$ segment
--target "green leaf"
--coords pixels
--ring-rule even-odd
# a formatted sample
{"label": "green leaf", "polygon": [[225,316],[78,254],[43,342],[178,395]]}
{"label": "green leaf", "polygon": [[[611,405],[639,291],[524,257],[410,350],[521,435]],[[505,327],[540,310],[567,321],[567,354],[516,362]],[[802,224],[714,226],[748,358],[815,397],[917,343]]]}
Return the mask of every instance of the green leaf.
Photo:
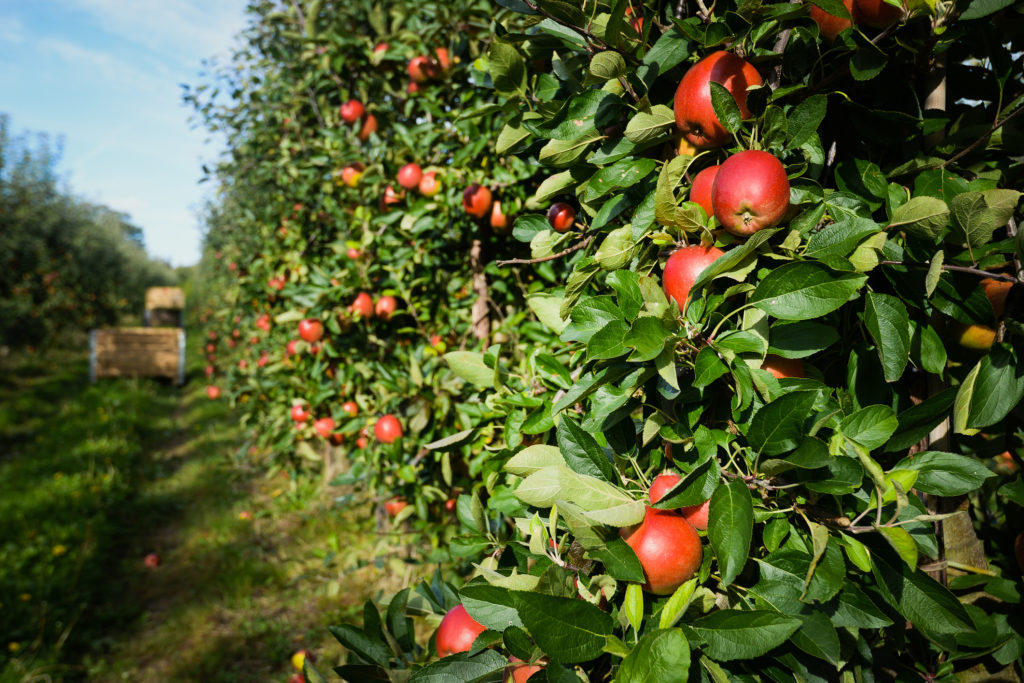
{"label": "green leaf", "polygon": [[498,41],[492,41],[487,56],[487,62],[488,70],[496,91],[504,95],[524,95],[526,88],[526,65],[518,51],[511,45]]}
{"label": "green leaf", "polygon": [[642,584],[645,580],[642,566],[636,554],[628,544],[617,535],[607,538],[601,548],[589,549],[587,554],[603,564],[605,573],[618,581],[627,581]]}
{"label": "green leaf", "polygon": [[880,226],[870,219],[855,217],[845,217],[813,234],[808,241],[805,256],[809,258],[822,259],[828,256],[836,256],[847,257],[868,236],[877,233],[881,230]]}
{"label": "green leaf", "polygon": [[918,552],[917,546],[910,534],[907,530],[901,527],[893,527],[875,526],[876,530],[885,538],[909,568],[914,569],[917,567]]}
{"label": "green leaf", "polygon": [[548,445],[535,444],[520,451],[505,463],[505,470],[513,474],[524,476],[545,468],[564,464],[564,460],[560,451],[557,447]]}
{"label": "green leaf", "polygon": [[614,679],[615,683],[679,683],[688,680],[691,661],[690,647],[682,630],[675,628],[670,629],[660,629],[646,634],[633,648],[622,662]]}
{"label": "green leaf", "polygon": [[695,621],[690,628],[706,642],[706,655],[715,661],[726,661],[757,658],[785,642],[802,624],[800,619],[766,611],[747,611],[730,609],[716,611]]}
{"label": "green leaf", "polygon": [[972,0],[965,11],[958,17],[962,20],[972,20],[986,17],[1014,4],[1012,0]]}
{"label": "green leaf", "polygon": [[751,296],[750,302],[770,315],[787,320],[803,320],[821,317],[845,304],[866,282],[867,276],[857,273],[838,273],[816,262],[793,262],[775,269],[764,278]]}
{"label": "green leaf", "polygon": [[622,313],[611,296],[600,296],[585,299],[579,302],[572,310],[570,314],[570,323],[563,331],[561,337],[562,341],[578,341],[586,343],[599,330],[609,323],[617,321],[624,322]]}
{"label": "green leaf", "polygon": [[723,127],[729,132],[734,134],[739,131],[742,125],[742,115],[736,100],[730,91],[723,85],[714,81],[709,81],[711,103],[716,116]]}
{"label": "green leaf", "polygon": [[568,322],[558,314],[563,301],[563,297],[549,293],[536,293],[528,296],[527,301],[528,306],[542,323],[556,334],[561,334]]}
{"label": "green leaf", "polygon": [[839,335],[834,327],[812,321],[800,321],[789,323],[780,323],[773,326],[770,332],[770,344],[768,352],[785,358],[805,358],[821,351],[839,341]]}
{"label": "green leaf", "polygon": [[902,469],[915,470],[919,472],[915,488],[925,493],[942,496],[953,496],[964,495],[980,488],[986,479],[997,476],[978,459],[952,453],[936,451],[923,451],[903,459],[893,469]]}
{"label": "green leaf", "polygon": [[725,364],[719,357],[715,350],[709,346],[705,346],[698,354],[695,361],[695,375],[692,384],[695,388],[702,388],[709,385],[720,377],[728,372],[728,368]]}
{"label": "green leaf", "polygon": [[632,158],[620,161],[599,170],[589,179],[584,196],[584,201],[591,202],[611,192],[631,187],[649,175],[659,165],[654,159],[638,159]]}
{"label": "green leaf", "polygon": [[[807,98],[793,109],[788,116],[788,124],[787,147],[798,148],[810,139],[817,131],[827,112],[827,96],[819,94]],[[831,3],[836,5],[845,12],[845,7],[836,0]]]}
{"label": "green leaf", "polygon": [[899,422],[894,412],[888,405],[870,405],[843,418],[840,424],[839,429],[843,434],[868,449],[873,450],[885,444],[899,426]]}
{"label": "green leaf", "polygon": [[709,513],[708,532],[709,540],[717,558],[721,575],[720,583],[723,587],[732,582],[742,569],[748,558],[752,536],[753,508],[751,497],[746,485],[742,480],[733,480],[726,484],[719,486],[711,498]]}
{"label": "green leaf", "polygon": [[453,372],[462,379],[481,389],[492,387],[494,383],[494,369],[489,367],[484,363],[483,354],[477,352],[458,351],[446,353],[443,357]]}
{"label": "green leaf", "polygon": [[666,342],[671,335],[659,318],[651,316],[644,316],[635,320],[623,341],[626,346],[635,349],[629,360],[635,362],[644,362],[652,360],[659,356]]}
{"label": "green leaf", "polygon": [[624,108],[622,100],[615,94],[602,90],[588,89],[569,98],[558,112],[551,118],[538,121],[534,119],[524,119],[524,125],[532,129],[537,135],[555,140],[568,141],[577,140],[588,135],[601,132],[606,127],[616,122]]}
{"label": "green leaf", "polygon": [[589,69],[591,74],[598,78],[607,80],[617,78],[626,74],[627,69],[625,60],[620,53],[612,51],[605,51],[595,54],[591,60]]}
{"label": "green leaf", "polygon": [[595,332],[587,342],[587,356],[589,360],[610,359],[625,355],[629,350],[625,343],[625,338],[630,330],[630,326],[622,320],[615,320],[606,324]]}
{"label": "green leaf", "polygon": [[830,616],[833,625],[840,628],[856,628],[879,629],[892,625],[892,620],[874,603],[868,592],[858,587],[844,587],[839,597],[838,603],[832,608]]}
{"label": "green leaf", "polygon": [[1001,345],[997,345],[979,362],[960,386],[956,397],[954,427],[958,433],[966,433],[1000,422],[1024,397],[1024,364],[1018,363],[1014,353]]}
{"label": "green leaf", "polygon": [[809,612],[811,613],[797,615],[802,622],[801,628],[791,636],[792,643],[808,654],[828,662],[834,666],[838,666],[840,662],[840,643],[838,634],[827,615],[822,612]]}
{"label": "green leaf", "polygon": [[954,197],[951,201],[950,205],[954,219],[970,247],[979,247],[985,245],[991,240],[994,230],[998,227],[995,222],[995,218],[988,206],[983,195],[979,192],[964,192]]}
{"label": "green leaf", "polygon": [[626,589],[622,608],[626,616],[628,622],[633,629],[638,632],[642,623],[643,618],[644,606],[643,591],[641,585],[635,583],[628,585]]}
{"label": "green leaf", "polygon": [[759,247],[780,231],[777,229],[765,229],[757,232],[751,236],[741,245],[729,249],[708,266],[701,271],[690,292],[692,292],[721,275],[735,269]]}
{"label": "green leaf", "polygon": [[769,455],[776,455],[792,450],[798,446],[807,433],[804,427],[817,397],[818,391],[795,391],[783,395],[760,409],[752,418],[747,433],[747,438],[753,448],[759,452]]}
{"label": "green leaf", "polygon": [[517,610],[525,628],[533,637],[538,646],[554,661],[562,663],[575,663],[593,659],[602,653],[606,637],[612,633],[613,624],[611,616],[589,603],[579,599],[548,596],[530,592],[515,592]]}
{"label": "green leaf", "polygon": [[453,655],[432,663],[425,667],[414,672],[409,679],[409,683],[451,683],[477,681],[503,670],[508,666],[508,660],[495,650],[485,649],[471,656],[467,653],[461,653]]}
{"label": "green leaf", "polygon": [[944,251],[938,250],[929,262],[929,266],[925,280],[925,291],[926,297],[930,298],[938,285],[942,275],[944,259]]}
{"label": "green leaf", "polygon": [[544,467],[533,472],[520,482],[515,491],[515,496],[528,505],[541,508],[550,508],[562,494],[562,475],[565,465]]}
{"label": "green leaf", "polygon": [[602,137],[598,131],[592,131],[572,140],[552,139],[542,147],[538,154],[538,159],[542,164],[558,168],[564,168],[573,164],[587,151],[591,144]]}
{"label": "green leaf", "polygon": [[672,109],[664,105],[653,105],[649,112],[639,111],[628,123],[625,130],[625,137],[631,142],[638,144],[656,140],[667,136],[675,126],[675,117]]}
{"label": "green leaf", "polygon": [[695,592],[697,585],[697,578],[693,578],[678,587],[665,603],[660,615],[659,628],[664,629],[672,628],[683,615],[687,606]]}
{"label": "green leaf", "polygon": [[940,635],[951,635],[973,630],[973,624],[960,602],[944,587],[919,569],[912,569],[890,551],[884,552],[879,549],[873,549],[873,573],[878,587],[887,601],[894,605],[900,613],[922,631]]}
{"label": "green leaf", "polygon": [[390,650],[379,634],[374,634],[351,625],[344,624],[328,627],[332,635],[346,648],[358,654],[365,660],[387,669],[390,656]]}
{"label": "green leaf", "polygon": [[461,602],[471,617],[489,629],[501,632],[510,626],[522,627],[522,623],[516,610],[515,593],[507,588],[485,583],[474,583],[464,586],[459,592]]}
{"label": "green leaf", "polygon": [[684,476],[678,483],[665,493],[658,503],[651,505],[657,509],[673,509],[700,504],[710,499],[718,487],[720,480],[720,467],[716,458],[709,457]]}
{"label": "green leaf", "polygon": [[632,256],[635,247],[631,226],[623,226],[608,233],[594,254],[594,258],[604,270],[615,270],[628,264]]}
{"label": "green leaf", "polygon": [[936,241],[948,223],[950,211],[949,207],[943,200],[929,196],[918,196],[912,198],[904,204],[895,209],[888,228],[898,228],[917,236]]}
{"label": "green leaf", "polygon": [[570,469],[578,473],[610,481],[614,479],[614,471],[612,465],[604,451],[592,436],[583,430],[574,418],[564,414],[557,428],[557,439],[560,451]]}
{"label": "green leaf", "polygon": [[670,69],[683,62],[690,54],[691,41],[676,27],[672,26],[669,30],[662,34],[654,45],[649,49],[644,57],[643,64],[657,67],[657,76],[663,74]]}

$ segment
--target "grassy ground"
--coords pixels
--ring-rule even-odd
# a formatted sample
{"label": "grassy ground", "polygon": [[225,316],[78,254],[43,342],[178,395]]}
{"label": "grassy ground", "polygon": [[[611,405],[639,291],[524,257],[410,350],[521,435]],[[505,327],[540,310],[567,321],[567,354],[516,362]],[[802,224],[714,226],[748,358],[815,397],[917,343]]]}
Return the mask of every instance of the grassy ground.
{"label": "grassy ground", "polygon": [[[401,587],[411,569],[397,560],[375,561],[395,547],[394,539],[378,539],[369,513],[334,508],[330,495],[314,477],[300,484],[285,476],[268,479],[249,469],[236,456],[240,438],[223,402],[210,402],[197,380],[180,389],[152,381],[121,380],[87,385],[85,363],[80,355],[19,356],[0,365],[0,596],[0,681],[65,680],[122,681],[285,681],[290,672],[289,656],[299,648],[314,651],[325,669],[339,661],[341,649],[326,632],[326,624],[357,620],[363,600]],[[160,566],[147,569],[142,559],[151,552],[160,555]]]}

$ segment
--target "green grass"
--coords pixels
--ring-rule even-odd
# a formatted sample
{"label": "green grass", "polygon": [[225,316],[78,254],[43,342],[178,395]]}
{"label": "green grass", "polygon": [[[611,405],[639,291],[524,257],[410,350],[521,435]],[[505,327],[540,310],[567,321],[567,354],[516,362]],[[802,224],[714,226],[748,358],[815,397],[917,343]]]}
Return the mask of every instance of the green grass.
{"label": "green grass", "polygon": [[[364,600],[401,587],[411,568],[393,557],[401,543],[376,534],[370,514],[332,507],[332,495],[315,476],[299,479],[279,475],[269,479],[247,466],[237,451],[243,440],[223,401],[209,402],[199,381],[180,389],[153,381],[120,380],[88,385],[83,357],[64,353],[45,356],[19,356],[0,365],[0,606],[0,681],[58,680],[133,681],[236,681],[283,680],[290,673],[289,656],[300,647],[315,652],[326,669],[340,660],[341,649],[326,632],[326,624],[357,620]],[[163,558],[158,569],[145,568],[142,558],[153,551]],[[239,517],[242,510],[253,513],[251,521]]]}

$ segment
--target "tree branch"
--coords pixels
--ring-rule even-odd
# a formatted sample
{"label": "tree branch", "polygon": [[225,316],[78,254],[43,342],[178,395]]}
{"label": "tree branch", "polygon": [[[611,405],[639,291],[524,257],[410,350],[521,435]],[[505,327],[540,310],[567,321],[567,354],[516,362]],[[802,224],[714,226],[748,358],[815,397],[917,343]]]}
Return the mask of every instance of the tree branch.
{"label": "tree branch", "polygon": [[1024,106],[1022,106],[1008,116],[992,125],[990,129],[966,148],[949,159],[940,165],[939,168],[945,168],[952,164],[971,152],[984,142],[997,130],[1024,111]]}
{"label": "tree branch", "polygon": [[590,31],[584,28],[576,26],[557,17],[551,14],[542,8],[533,0],[524,0],[524,3],[532,10],[561,25],[571,29],[581,34],[585,39],[591,52],[593,49],[606,50],[610,50],[621,54],[625,60],[635,66],[639,66],[640,62],[632,54],[609,45],[603,41]]}
{"label": "tree branch", "polygon": [[[1018,278],[1013,276],[985,271],[977,268],[944,264],[941,270],[950,271],[963,272],[983,277],[1002,281],[1015,283],[1019,282]],[[880,265],[895,265],[913,267],[928,267],[929,263],[921,264],[907,263],[900,261],[893,261],[886,260],[880,261]]]}
{"label": "tree branch", "polygon": [[582,241],[571,247],[561,252],[544,257],[532,259],[513,259],[496,262],[500,266],[518,264],[532,264],[544,262],[557,259],[575,252],[589,245],[594,237],[587,237]]}

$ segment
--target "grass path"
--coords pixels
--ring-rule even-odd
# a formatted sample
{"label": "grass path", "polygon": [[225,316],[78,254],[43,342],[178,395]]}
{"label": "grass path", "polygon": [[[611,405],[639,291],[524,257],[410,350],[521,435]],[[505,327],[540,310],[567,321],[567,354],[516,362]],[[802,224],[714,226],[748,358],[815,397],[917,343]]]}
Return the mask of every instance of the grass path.
{"label": "grass path", "polygon": [[[147,381],[84,382],[84,364],[78,356],[25,359],[0,366],[0,528],[14,532],[0,537],[0,681],[287,681],[290,655],[299,648],[314,651],[326,670],[340,659],[341,649],[326,631],[326,624],[357,620],[365,599],[400,588],[410,569],[398,560],[374,561],[394,548],[394,541],[377,538],[370,515],[336,508],[318,480],[299,484],[283,474],[269,479],[237,460],[241,437],[223,402],[209,402],[198,381],[179,389]],[[162,562],[153,570],[142,563],[148,553],[158,553]]]}

